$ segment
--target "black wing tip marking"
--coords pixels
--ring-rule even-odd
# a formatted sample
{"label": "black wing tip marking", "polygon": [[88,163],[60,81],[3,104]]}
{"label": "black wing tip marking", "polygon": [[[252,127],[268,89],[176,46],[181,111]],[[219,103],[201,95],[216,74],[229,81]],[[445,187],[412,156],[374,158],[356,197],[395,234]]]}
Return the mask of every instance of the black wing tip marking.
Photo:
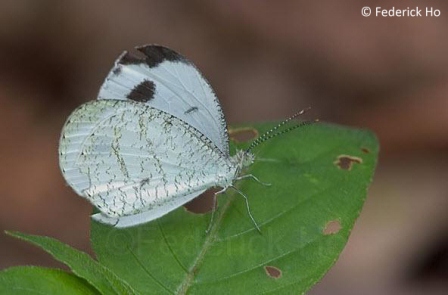
{"label": "black wing tip marking", "polygon": [[[144,63],[151,68],[156,67],[161,63],[165,61],[177,62],[190,63],[185,57],[178,53],[173,50],[163,46],[157,45],[147,45],[141,46],[135,48],[145,55],[141,57],[126,51],[119,57],[116,63],[116,69],[118,69],[120,65],[129,65],[136,64],[136,65]],[[118,74],[121,70],[114,70],[114,74]]]}
{"label": "black wing tip marking", "polygon": [[188,63],[187,59],[180,54],[171,49],[163,46],[157,45],[146,45],[144,46],[136,47],[137,50],[141,52],[146,56],[145,61],[149,67],[154,67],[166,60],[174,62],[181,62]]}
{"label": "black wing tip marking", "polygon": [[116,62],[115,65],[117,67],[120,65],[126,65],[139,64],[144,62],[144,59],[134,54],[124,51],[119,57]]}
{"label": "black wing tip marking", "polygon": [[132,89],[132,90],[127,96],[128,99],[138,102],[142,102],[144,103],[154,98],[156,87],[155,88],[155,83],[149,80],[145,80],[139,84]]}

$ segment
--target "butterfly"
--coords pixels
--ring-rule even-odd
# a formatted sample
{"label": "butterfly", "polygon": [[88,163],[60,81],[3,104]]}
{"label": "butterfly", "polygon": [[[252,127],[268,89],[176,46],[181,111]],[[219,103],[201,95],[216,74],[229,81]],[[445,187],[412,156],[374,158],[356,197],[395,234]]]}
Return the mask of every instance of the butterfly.
{"label": "butterfly", "polygon": [[240,175],[243,169],[253,163],[254,155],[250,150],[261,142],[274,136],[273,131],[303,112],[297,113],[254,141],[249,149],[237,151],[232,157],[229,153],[229,141],[226,122],[219,101],[209,84],[194,65],[183,56],[168,48],[156,45],[136,47],[140,55],[125,52],[119,56],[100,89],[97,100],[87,102],[76,109],[68,118],[63,128],[60,140],[59,153],[60,168],[66,181],[77,194],[89,200],[101,212],[91,216],[94,220],[121,228],[134,226],[148,222],[164,215],[188,202],[212,187],[222,187],[215,195],[225,192],[229,187],[238,191],[245,199],[249,214],[258,231],[258,226],[250,212],[247,197],[233,185],[234,181],[250,177],[260,182],[253,174]]}

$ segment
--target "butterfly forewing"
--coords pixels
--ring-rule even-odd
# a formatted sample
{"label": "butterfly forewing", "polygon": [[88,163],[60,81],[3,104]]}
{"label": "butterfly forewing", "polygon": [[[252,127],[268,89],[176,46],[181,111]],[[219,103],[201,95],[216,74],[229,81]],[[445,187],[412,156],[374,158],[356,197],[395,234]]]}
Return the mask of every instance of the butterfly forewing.
{"label": "butterfly forewing", "polygon": [[142,102],[149,106],[159,109],[180,119],[192,126],[214,143],[222,153],[229,156],[228,138],[225,120],[219,101],[208,83],[193,64],[179,54],[165,47],[154,45],[149,45],[136,48],[144,55],[141,57],[125,52],[121,55],[108,75],[99,92],[98,99],[131,100]]}

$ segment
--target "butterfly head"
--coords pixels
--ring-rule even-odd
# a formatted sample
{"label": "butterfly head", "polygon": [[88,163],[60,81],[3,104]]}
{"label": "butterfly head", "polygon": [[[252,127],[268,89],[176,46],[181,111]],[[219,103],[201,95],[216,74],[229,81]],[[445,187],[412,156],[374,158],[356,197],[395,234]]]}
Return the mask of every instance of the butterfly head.
{"label": "butterfly head", "polygon": [[232,157],[234,164],[236,164],[237,168],[237,173],[246,167],[250,166],[254,161],[255,157],[254,154],[248,151],[242,150],[238,150],[236,154]]}

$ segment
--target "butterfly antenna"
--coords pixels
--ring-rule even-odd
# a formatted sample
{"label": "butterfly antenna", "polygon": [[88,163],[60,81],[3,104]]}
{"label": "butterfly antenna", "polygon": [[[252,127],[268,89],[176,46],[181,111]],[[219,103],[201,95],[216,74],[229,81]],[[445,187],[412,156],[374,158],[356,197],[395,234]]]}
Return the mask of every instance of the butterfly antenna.
{"label": "butterfly antenna", "polygon": [[277,130],[292,120],[299,116],[303,114],[307,111],[310,110],[310,107],[307,108],[297,112],[280,123],[274,127],[263,134],[254,141],[253,141],[249,147],[246,151],[246,152],[250,152],[253,148],[266,141],[272,138],[277,136],[291,131],[300,127],[308,125],[313,123],[316,121],[305,121],[278,132],[276,132]]}

